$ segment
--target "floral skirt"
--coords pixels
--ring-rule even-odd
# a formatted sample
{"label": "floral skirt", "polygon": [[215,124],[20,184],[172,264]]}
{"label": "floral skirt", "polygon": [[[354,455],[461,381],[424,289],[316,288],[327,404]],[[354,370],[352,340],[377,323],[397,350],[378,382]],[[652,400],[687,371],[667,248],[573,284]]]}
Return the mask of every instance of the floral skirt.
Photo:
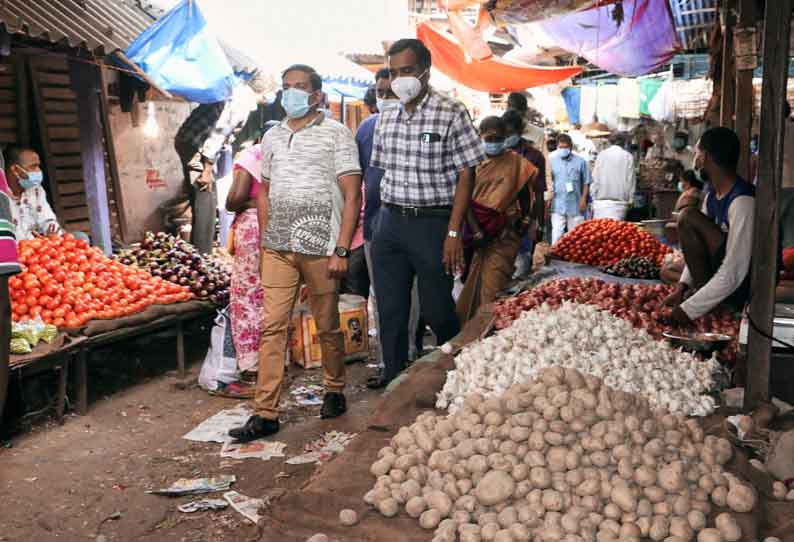
{"label": "floral skirt", "polygon": [[230,311],[232,332],[238,366],[240,371],[257,371],[258,351],[263,311],[263,293],[260,282],[259,270],[260,252],[260,240],[257,213],[256,209],[249,209],[236,218],[234,224],[235,245],[231,276],[230,295]]}

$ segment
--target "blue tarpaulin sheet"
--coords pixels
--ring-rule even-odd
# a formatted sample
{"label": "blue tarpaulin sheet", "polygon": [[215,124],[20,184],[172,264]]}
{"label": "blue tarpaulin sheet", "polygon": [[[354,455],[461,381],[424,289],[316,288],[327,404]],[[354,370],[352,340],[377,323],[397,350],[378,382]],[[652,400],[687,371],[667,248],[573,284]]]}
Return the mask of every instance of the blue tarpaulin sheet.
{"label": "blue tarpaulin sheet", "polygon": [[366,93],[367,89],[371,83],[367,82],[363,82],[352,78],[323,78],[323,88],[328,94],[332,93],[346,98],[350,98],[362,101]]}
{"label": "blue tarpaulin sheet", "polygon": [[601,68],[615,74],[626,76],[636,76],[646,74],[669,62],[679,48],[677,36],[669,10],[668,0],[622,0],[623,20],[619,25],[614,19],[616,6],[609,5],[538,23],[537,27],[560,47],[581,56]]}
{"label": "blue tarpaulin sheet", "polygon": [[210,103],[226,100],[240,80],[235,74],[229,59],[213,33],[209,29],[197,2],[183,1],[159,19],[133,42],[124,53],[137,65],[160,87],[193,102]]}
{"label": "blue tarpaulin sheet", "polygon": [[567,87],[561,92],[569,119],[569,123],[572,125],[580,122],[580,113],[581,91],[581,87]]}

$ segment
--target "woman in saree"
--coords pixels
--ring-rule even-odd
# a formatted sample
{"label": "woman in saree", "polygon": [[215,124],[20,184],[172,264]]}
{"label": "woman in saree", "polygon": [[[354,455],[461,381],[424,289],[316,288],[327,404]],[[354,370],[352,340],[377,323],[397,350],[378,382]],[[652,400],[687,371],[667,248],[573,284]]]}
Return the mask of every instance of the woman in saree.
{"label": "woman in saree", "polygon": [[[229,309],[233,340],[238,367],[244,382],[256,381],[259,339],[261,334],[261,323],[263,311],[263,293],[260,282],[259,268],[260,254],[260,239],[256,200],[256,196],[260,188],[261,156],[261,149],[259,143],[240,152],[234,163],[233,183],[227,196],[226,205],[227,210],[236,214],[232,227],[232,262]],[[232,384],[224,388],[224,395],[232,395],[249,397],[253,395],[253,388]]]}
{"label": "woman in saree", "polygon": [[475,183],[464,229],[464,246],[470,257],[464,287],[457,303],[457,312],[462,324],[472,318],[480,306],[492,302],[500,291],[505,288],[513,275],[514,263],[520,247],[521,239],[531,225],[532,197],[531,189],[538,172],[537,168],[520,155],[504,148],[505,126],[500,117],[487,117],[480,123],[480,134],[487,159],[476,168]]}

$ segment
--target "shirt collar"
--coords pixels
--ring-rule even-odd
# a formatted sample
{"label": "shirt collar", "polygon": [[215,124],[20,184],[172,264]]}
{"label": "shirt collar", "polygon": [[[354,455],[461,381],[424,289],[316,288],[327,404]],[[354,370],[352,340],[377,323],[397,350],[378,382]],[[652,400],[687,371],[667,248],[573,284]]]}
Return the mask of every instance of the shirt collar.
{"label": "shirt collar", "polygon": [[[436,94],[431,87],[428,87],[427,92],[424,97],[417,105],[413,113],[410,114],[409,117],[410,118],[421,112],[427,105],[432,95]],[[401,104],[398,115],[401,117],[404,113],[406,113],[404,105]]]}
{"label": "shirt collar", "polygon": [[289,118],[287,117],[284,118],[279,126],[287,130],[292,133],[296,133],[304,130],[311,127],[319,125],[323,123],[325,119],[325,114],[320,111],[315,111],[316,117],[311,121],[305,125],[296,132],[288,125]]}

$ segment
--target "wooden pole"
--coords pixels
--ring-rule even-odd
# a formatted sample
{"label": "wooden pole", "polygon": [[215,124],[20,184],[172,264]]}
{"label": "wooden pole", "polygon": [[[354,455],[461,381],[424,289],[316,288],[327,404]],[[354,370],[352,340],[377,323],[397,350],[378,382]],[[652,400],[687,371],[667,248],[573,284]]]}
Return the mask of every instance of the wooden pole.
{"label": "wooden pole", "polygon": [[785,128],[783,106],[786,94],[789,61],[788,56],[791,16],[793,0],[766,1],[764,37],[762,99],[760,126],[759,178],[756,196],[752,264],[752,296],[749,313],[751,320],[764,334],[758,332],[750,325],[748,341],[748,375],[744,398],[744,408],[750,410],[769,400],[771,341],[768,337],[772,335],[779,231],[778,193],[781,185]]}
{"label": "wooden pole", "polygon": [[733,47],[733,31],[735,22],[734,17],[733,10],[736,4],[736,0],[724,0],[722,16],[723,34],[721,89],[720,125],[725,127],[733,128],[736,99],[736,94],[735,61]]}
{"label": "wooden pole", "polygon": [[[738,170],[740,175],[745,179],[751,181],[750,176],[750,142],[752,134],[752,120],[754,107],[753,98],[753,69],[747,68],[739,70],[737,65],[736,74],[735,128],[741,144],[741,149]],[[738,7],[738,22],[737,26],[740,31],[754,27],[756,20],[755,0],[739,0]]]}

